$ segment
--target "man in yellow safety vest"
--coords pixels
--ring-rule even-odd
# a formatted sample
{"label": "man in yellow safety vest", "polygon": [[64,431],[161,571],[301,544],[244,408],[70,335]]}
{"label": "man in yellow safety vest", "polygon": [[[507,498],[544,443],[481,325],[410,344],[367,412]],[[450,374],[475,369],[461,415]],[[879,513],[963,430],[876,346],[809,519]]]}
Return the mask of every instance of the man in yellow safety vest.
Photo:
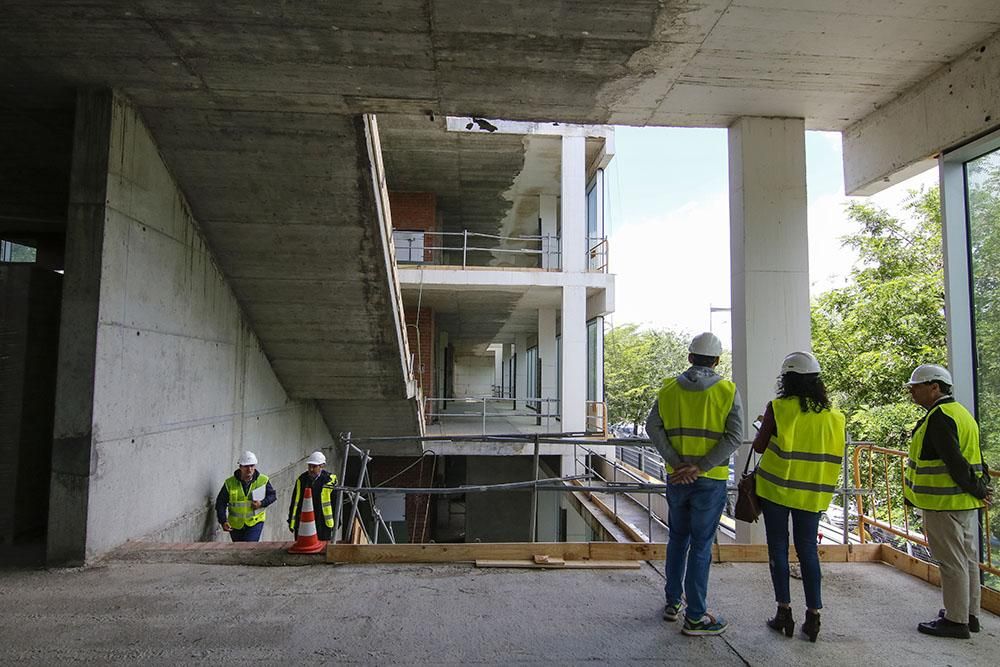
{"label": "man in yellow safety vest", "polygon": [[330,542],[335,524],[332,492],[337,480],[337,476],[325,470],[326,456],[320,451],[314,451],[306,461],[307,471],[301,474],[296,480],[291,499],[288,516],[288,525],[291,532],[297,534],[305,488],[311,488],[316,522],[317,540]]}
{"label": "man in yellow safety vest", "polygon": [[217,497],[215,507],[218,521],[224,531],[229,533],[233,542],[258,542],[266,519],[265,508],[276,500],[276,494],[267,477],[256,470],[257,458],[253,452],[245,451],[238,461],[238,468],[224,483]]}
{"label": "man in yellow safety vest", "polygon": [[668,477],[666,492],[670,530],[666,558],[666,604],[663,616],[665,620],[676,621],[682,612],[682,593],[687,602],[682,633],[688,635],[718,635],[726,630],[726,621],[707,612],[707,591],[712,545],[726,501],[730,457],[741,443],[743,428],[741,401],[735,384],[722,378],[714,370],[722,353],[722,343],[713,333],[705,332],[694,337],[689,346],[689,362],[693,365],[679,376],[665,379],[645,425],[653,444],[663,456]]}
{"label": "man in yellow safety vest", "polygon": [[931,552],[940,565],[941,585],[945,606],[934,620],[919,624],[918,629],[921,633],[942,637],[969,638],[971,632],[979,632],[980,584],[978,544],[979,511],[990,498],[989,478],[980,448],[978,425],[970,412],[952,397],[952,377],[948,370],[938,365],[927,364],[916,367],[907,384],[913,401],[928,411],[913,429],[905,475],[904,496],[906,503],[922,510],[924,529]]}

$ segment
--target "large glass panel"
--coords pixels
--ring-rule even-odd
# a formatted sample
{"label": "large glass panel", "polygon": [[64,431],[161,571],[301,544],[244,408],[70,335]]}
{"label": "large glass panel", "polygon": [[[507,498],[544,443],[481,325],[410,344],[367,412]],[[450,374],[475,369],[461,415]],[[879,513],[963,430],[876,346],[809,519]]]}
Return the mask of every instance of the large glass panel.
{"label": "large glass panel", "polygon": [[966,189],[969,230],[972,290],[977,366],[977,410],[981,425],[981,438],[985,459],[992,469],[1000,469],[1000,149],[966,163]]}

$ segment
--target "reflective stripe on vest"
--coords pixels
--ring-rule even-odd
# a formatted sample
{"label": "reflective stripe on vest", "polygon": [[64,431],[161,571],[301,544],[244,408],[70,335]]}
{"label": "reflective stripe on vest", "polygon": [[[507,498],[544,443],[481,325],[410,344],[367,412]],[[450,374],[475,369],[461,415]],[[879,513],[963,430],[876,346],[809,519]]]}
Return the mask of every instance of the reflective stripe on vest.
{"label": "reflective stripe on vest", "polygon": [[[657,396],[658,410],[671,445],[685,463],[696,463],[712,449],[724,437],[727,418],[733,407],[736,389],[735,383],[722,379],[704,391],[695,391],[683,389],[676,378],[666,379]],[[727,480],[729,475],[728,462],[703,472],[702,476],[719,480]],[[664,464],[668,473],[674,470],[669,464]]]}
{"label": "reflective stripe on vest", "polygon": [[820,512],[828,508],[842,469],[842,459],[845,447],[845,417],[838,410],[828,409],[818,413],[812,411],[802,412],[798,397],[772,400],[771,404],[777,429],[760,461],[757,470],[757,495],[784,506],[811,512]]}
{"label": "reflective stripe on vest", "polygon": [[974,470],[981,473],[983,469],[979,438],[979,428],[974,418],[965,407],[955,401],[933,406],[913,434],[910,445],[909,458],[905,471],[904,497],[917,508],[931,510],[967,510],[983,507],[983,502],[962,490],[955,482],[941,459],[921,459],[927,424],[934,412],[939,410],[952,419],[956,424],[961,454]]}
{"label": "reflective stripe on vest", "polygon": [[246,494],[243,489],[242,482],[234,476],[227,479],[225,484],[228,492],[228,522],[233,529],[240,529],[253,526],[265,520],[266,513],[263,507],[253,511],[251,504],[251,498],[253,491],[266,486],[268,479],[267,475],[260,474],[251,484]]}

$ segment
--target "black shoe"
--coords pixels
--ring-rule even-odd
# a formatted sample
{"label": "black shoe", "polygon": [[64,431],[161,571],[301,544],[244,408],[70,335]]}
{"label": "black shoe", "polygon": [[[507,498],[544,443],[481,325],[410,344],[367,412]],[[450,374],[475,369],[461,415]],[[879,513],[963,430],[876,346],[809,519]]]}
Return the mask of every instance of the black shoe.
{"label": "black shoe", "polygon": [[[970,614],[968,621],[968,628],[971,633],[976,633],[980,632],[980,624],[978,616]],[[946,610],[940,608],[938,616],[940,618],[945,618]]]}
{"label": "black shoe", "polygon": [[770,619],[766,622],[769,627],[779,632],[783,632],[788,637],[792,637],[794,633],[795,622],[792,617],[792,613],[790,607],[783,607],[779,606],[774,618]]}
{"label": "black shoe", "polygon": [[806,635],[811,642],[815,642],[821,626],[820,617],[819,613],[807,610],[805,622],[802,624],[801,629],[802,633]]}
{"label": "black shoe", "polygon": [[967,624],[953,622],[945,618],[938,618],[932,621],[921,623],[918,626],[918,631],[924,634],[940,637],[970,639],[970,630]]}

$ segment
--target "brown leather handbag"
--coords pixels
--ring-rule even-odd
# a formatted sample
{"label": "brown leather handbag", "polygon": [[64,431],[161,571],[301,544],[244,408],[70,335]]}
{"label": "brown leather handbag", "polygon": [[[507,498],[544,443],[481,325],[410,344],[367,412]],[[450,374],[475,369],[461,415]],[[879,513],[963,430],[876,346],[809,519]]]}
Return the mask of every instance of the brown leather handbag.
{"label": "brown leather handbag", "polygon": [[743,473],[737,488],[737,499],[734,510],[734,517],[741,521],[752,523],[757,521],[761,513],[760,503],[756,491],[756,474],[757,466],[755,465],[754,470],[749,471],[749,464],[754,455],[752,450],[748,455]]}

